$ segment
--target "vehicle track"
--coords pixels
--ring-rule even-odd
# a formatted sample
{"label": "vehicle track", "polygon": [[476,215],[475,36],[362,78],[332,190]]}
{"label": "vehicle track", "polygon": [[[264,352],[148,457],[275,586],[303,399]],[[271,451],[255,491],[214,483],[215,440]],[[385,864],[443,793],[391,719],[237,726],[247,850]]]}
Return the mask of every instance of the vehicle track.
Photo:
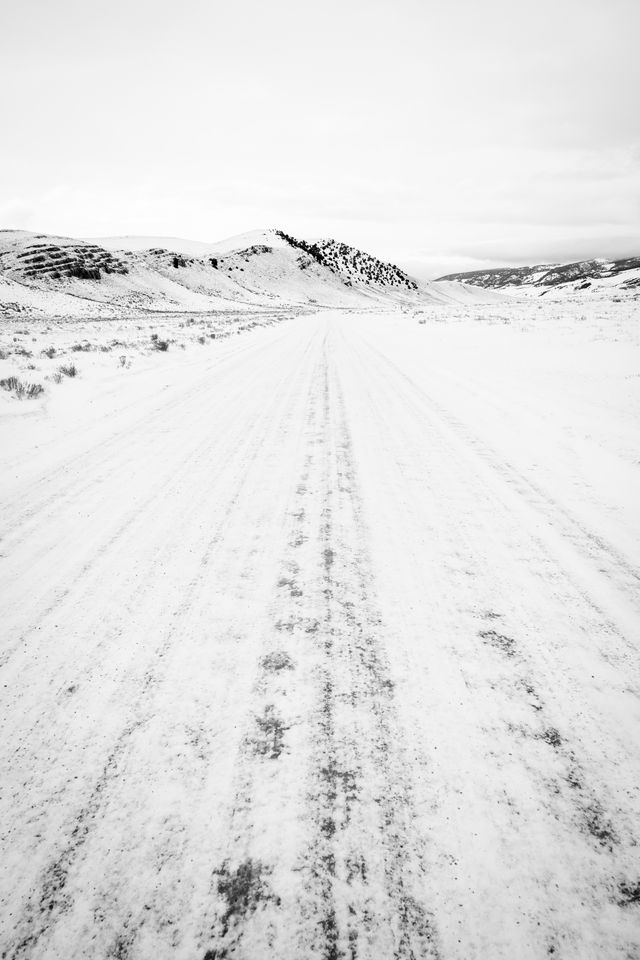
{"label": "vehicle track", "polygon": [[[136,434],[113,438],[103,458],[106,464],[112,456],[110,469],[85,462],[81,478],[74,470],[54,476],[49,483],[58,490],[32,511],[31,522],[17,531],[11,539],[17,548],[25,543],[29,548],[14,558],[11,548],[4,556],[3,579],[6,610],[11,615],[15,637],[0,654],[1,668],[24,641],[25,632],[33,632],[40,624],[32,616],[39,609],[41,619],[51,614],[63,600],[77,591],[77,586],[108,550],[121,545],[125,536],[135,541],[137,531],[150,529],[149,518],[160,515],[160,504],[181,493],[198,464],[209,457],[212,462],[224,461],[240,441],[232,434],[206,430],[206,424],[223,420],[229,409],[238,409],[242,418],[242,396],[247,388],[232,369],[223,383],[231,379],[231,389],[224,392],[217,380],[193,394],[189,389],[187,405],[177,403],[170,412],[163,408],[161,416],[153,415],[141,431],[144,441]],[[97,530],[96,545],[88,541],[70,555],[65,548],[65,539],[77,536],[76,522],[96,525],[100,518],[102,529]],[[165,436],[177,430],[181,447],[165,459],[162,452]],[[175,426],[198,398],[186,431]],[[56,556],[57,582],[47,575],[52,556]],[[205,502],[211,490],[196,490],[196,496]],[[144,474],[132,469],[132,463],[145,463]],[[45,595],[40,597],[34,591],[35,582]],[[69,522],[77,511],[81,520]],[[37,547],[30,546],[37,531]],[[174,524],[173,517],[168,516],[169,528]],[[250,430],[252,424],[248,420],[244,429]],[[62,490],[55,479],[65,482]],[[233,428],[238,431],[242,424],[236,423]]]}
{"label": "vehicle track", "polygon": [[[574,578],[573,569],[562,566],[538,535],[539,525],[516,527],[510,509],[513,495],[503,493],[504,470],[490,483],[472,467],[476,448],[459,445],[427,404],[415,402],[415,389],[384,362],[375,363],[350,330],[345,330],[344,372],[356,421],[366,425],[371,435],[359,432],[358,460],[364,470],[375,463],[383,485],[398,497],[388,519],[394,530],[382,538],[395,557],[407,552],[411,560],[402,567],[403,591],[427,617],[425,624],[405,606],[395,611],[407,670],[437,677],[429,720],[440,733],[437,782],[450,784],[447,792],[459,813],[443,818],[435,806],[429,833],[434,845],[434,909],[444,928],[447,950],[456,949],[451,926],[444,923],[450,901],[474,899],[478,885],[485,888],[487,926],[495,932],[480,950],[486,930],[465,928],[466,951],[495,949],[496,928],[532,924],[527,950],[536,957],[547,942],[557,956],[625,955],[634,921],[616,892],[621,877],[635,873],[636,819],[640,798],[632,780],[638,760],[633,733],[632,700],[638,701],[637,657],[631,657],[629,643],[616,632]],[[500,865],[488,872],[494,889],[486,888],[472,848],[482,849],[482,835],[468,830],[488,817],[475,808],[484,792],[509,811],[492,857]],[[504,910],[508,898],[503,885],[521,883],[528,871],[548,879],[534,881],[525,912]],[[568,894],[579,923],[547,897],[567,885],[564,864],[572,864],[571,881],[580,889],[580,910]],[[526,844],[530,835],[551,835],[548,858],[532,848],[525,866],[510,863],[513,849]],[[608,697],[593,701],[591,674],[606,679]],[[630,701],[625,724],[611,708]],[[485,758],[478,768],[469,767],[469,749]],[[451,819],[469,844],[448,836]],[[582,628],[567,630],[566,609]],[[456,766],[469,772],[467,785],[456,774]],[[591,711],[585,712],[583,696],[589,691]],[[612,757],[621,776],[611,777]],[[421,595],[431,599],[430,609],[419,601]],[[611,915],[618,904],[618,930]],[[402,663],[403,652],[399,648],[393,662]],[[469,880],[459,884],[466,868]],[[548,883],[560,871],[557,884]]]}
{"label": "vehicle track", "polygon": [[[392,370],[406,387],[405,394],[413,406],[436,423],[441,431],[447,431],[452,441],[456,443],[468,459],[478,459],[488,466],[493,475],[501,476],[506,486],[516,493],[521,503],[526,505],[539,517],[543,517],[556,537],[560,532],[568,547],[578,552],[594,571],[605,572],[628,604],[637,598],[640,570],[603,537],[588,529],[566,506],[561,504],[536,483],[499,457],[495,451],[475,434],[458,418],[432,397],[393,361],[372,344],[367,342],[368,353],[388,373]],[[639,610],[635,610],[624,618],[620,634],[633,633]],[[617,603],[611,600],[609,618],[613,624],[620,618],[620,613],[613,613]]]}
{"label": "vehicle track", "polygon": [[[293,378],[290,369],[277,373],[276,388],[250,424],[239,418],[218,476],[224,479],[222,505],[214,502],[215,526],[200,549],[191,580],[179,582],[181,596],[173,589],[169,596],[175,605],[160,632],[158,642],[124,651],[127,658],[119,663],[110,648],[131,638],[131,623],[127,628],[119,608],[108,630],[91,628],[101,640],[89,651],[77,651],[86,660],[84,668],[76,661],[71,672],[68,657],[59,655],[60,682],[52,684],[52,702],[43,706],[30,728],[23,729],[11,762],[15,771],[37,769],[39,778],[43,772],[43,750],[52,761],[63,742],[71,760],[86,751],[84,727],[77,729],[78,695],[83,709],[93,712],[98,722],[102,710],[114,711],[112,730],[91,745],[98,770],[101,750],[109,757],[125,757],[133,734],[148,720],[150,692],[166,672],[169,651],[193,605],[206,586],[212,560],[235,511],[246,509],[243,498],[249,477],[254,484],[265,464],[264,447],[267,443],[271,460],[277,462],[278,449],[277,433],[284,440],[288,437],[294,399],[306,372],[305,357],[309,351],[308,343],[299,353]],[[58,828],[71,839],[42,871],[41,894],[32,893],[19,926],[24,930],[15,948],[15,956],[23,955],[49,933],[66,908],[66,902],[49,895],[52,875],[64,879],[85,842],[97,810],[94,800],[83,801],[78,787],[70,784],[66,792],[78,794],[78,812],[65,824],[61,820]],[[146,616],[153,620],[157,606],[158,566],[168,558],[152,558],[144,578],[122,583],[130,609],[147,608]],[[83,759],[83,789],[104,802],[107,787],[118,781],[119,766],[109,759],[94,786],[90,786],[90,768],[86,755]],[[212,486],[200,482],[195,500],[186,503],[190,512],[186,530],[211,513],[211,498],[218,494],[215,481]],[[52,837],[52,825],[41,822],[56,806],[56,793],[42,797],[42,813],[36,821],[38,830]],[[17,686],[13,709],[8,702],[5,716],[17,713],[21,686],[29,687],[22,663],[11,678]],[[132,698],[122,732],[117,732],[123,706],[112,700],[125,694]],[[105,676],[100,664],[101,647],[117,668],[112,676]],[[5,788],[6,824],[16,820],[10,806],[12,790]],[[98,708],[81,700],[92,692],[100,694]],[[26,660],[27,671],[35,676],[44,664]],[[56,764],[62,784],[68,775],[66,764],[60,769],[59,755]],[[139,519],[142,529],[149,526],[154,511]],[[60,701],[59,691],[67,682],[69,695]],[[46,900],[48,905],[44,921],[38,906]],[[21,804],[21,791],[12,793],[16,804]],[[105,555],[116,542],[109,541],[101,553]],[[192,552],[193,543],[186,542],[183,552]],[[178,490],[170,487],[164,495],[175,496]],[[52,681],[54,664],[47,666]],[[110,697],[105,699],[105,682]]]}
{"label": "vehicle track", "polygon": [[[329,334],[308,412],[306,452],[295,497],[288,512],[292,519],[273,606],[273,625],[258,662],[252,700],[239,753],[236,797],[228,830],[231,842],[213,873],[212,898],[219,908],[203,946],[202,958],[288,956],[370,958],[386,955],[401,958],[438,956],[435,922],[421,898],[421,885],[428,866],[427,852],[415,829],[411,793],[385,648],[387,638],[376,608],[346,411],[333,360],[333,347]],[[260,827],[274,802],[280,805],[279,819],[300,838],[293,851],[267,850]]]}

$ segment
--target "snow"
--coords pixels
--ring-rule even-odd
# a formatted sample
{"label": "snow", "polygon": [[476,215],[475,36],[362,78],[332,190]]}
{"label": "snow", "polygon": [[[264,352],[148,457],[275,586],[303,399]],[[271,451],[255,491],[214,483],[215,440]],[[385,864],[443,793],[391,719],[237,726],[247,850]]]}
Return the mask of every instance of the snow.
{"label": "snow", "polygon": [[[241,958],[412,957],[457,960],[610,960],[638,956],[640,677],[638,651],[640,510],[637,497],[640,348],[636,299],[446,301],[399,309],[271,309],[238,304],[223,311],[56,318],[10,315],[0,329],[0,375],[36,379],[47,388],[37,400],[20,400],[0,389],[2,669],[2,953],[8,958]],[[55,371],[72,360],[79,374],[55,383]],[[159,352],[151,335],[170,344]]]}
{"label": "snow", "polygon": [[254,245],[262,244],[274,247],[286,247],[287,243],[278,236],[275,230],[259,229],[214,242],[197,241],[174,237],[134,236],[108,237],[90,238],[89,242],[96,243],[112,251],[140,251],[156,248],[163,248],[186,256],[203,257],[243,250]]}
{"label": "snow", "polygon": [[427,294],[443,303],[460,304],[494,304],[502,302],[507,298],[503,290],[489,289],[479,286],[451,281],[444,281],[432,281],[427,284],[421,284]]}
{"label": "snow", "polygon": [[214,244],[204,241],[199,241],[175,237],[128,235],[121,236],[84,238],[88,242],[97,244],[111,251],[142,251],[157,248],[164,249],[187,256],[204,257],[209,254]]}
{"label": "snow", "polygon": [[276,229],[260,229],[233,236],[212,245],[212,251],[222,254],[246,249],[252,246],[260,245],[264,245],[275,248],[288,248],[289,244],[277,234]]}

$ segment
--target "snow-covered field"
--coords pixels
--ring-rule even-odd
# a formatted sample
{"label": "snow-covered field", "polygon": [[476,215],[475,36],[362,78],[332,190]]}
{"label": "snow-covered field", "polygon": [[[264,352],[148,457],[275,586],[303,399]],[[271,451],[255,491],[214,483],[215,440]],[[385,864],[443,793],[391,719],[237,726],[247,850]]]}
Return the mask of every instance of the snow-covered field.
{"label": "snow-covered field", "polygon": [[5,320],[0,331],[0,378],[42,383],[46,390],[31,400],[0,389],[2,649],[1,950],[3,958],[350,960],[605,960],[640,956],[640,676],[639,301],[600,299],[445,306],[385,313],[333,310],[109,320]]}

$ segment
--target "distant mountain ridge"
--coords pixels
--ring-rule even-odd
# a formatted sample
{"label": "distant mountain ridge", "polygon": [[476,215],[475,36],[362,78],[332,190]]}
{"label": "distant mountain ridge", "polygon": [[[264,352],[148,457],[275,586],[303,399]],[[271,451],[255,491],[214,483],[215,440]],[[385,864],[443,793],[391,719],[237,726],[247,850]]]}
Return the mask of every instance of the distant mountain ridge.
{"label": "distant mountain ridge", "polygon": [[437,281],[453,281],[495,289],[502,289],[510,287],[526,287],[549,288],[570,285],[574,290],[587,289],[596,281],[614,281],[610,285],[615,285],[625,289],[640,287],[640,256],[617,260],[593,259],[557,264],[542,264],[530,266],[512,267],[456,273],[440,277]]}

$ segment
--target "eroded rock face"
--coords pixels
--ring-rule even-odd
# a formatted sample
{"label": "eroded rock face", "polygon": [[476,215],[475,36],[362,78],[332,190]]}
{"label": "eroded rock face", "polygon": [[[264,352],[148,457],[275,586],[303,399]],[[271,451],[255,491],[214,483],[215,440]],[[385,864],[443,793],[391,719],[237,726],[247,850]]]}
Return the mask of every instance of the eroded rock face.
{"label": "eroded rock face", "polygon": [[103,274],[128,274],[128,268],[123,260],[98,245],[80,241],[16,232],[5,236],[8,240],[0,252],[0,271],[12,279],[30,283],[40,280],[53,280],[78,279],[99,280]]}

